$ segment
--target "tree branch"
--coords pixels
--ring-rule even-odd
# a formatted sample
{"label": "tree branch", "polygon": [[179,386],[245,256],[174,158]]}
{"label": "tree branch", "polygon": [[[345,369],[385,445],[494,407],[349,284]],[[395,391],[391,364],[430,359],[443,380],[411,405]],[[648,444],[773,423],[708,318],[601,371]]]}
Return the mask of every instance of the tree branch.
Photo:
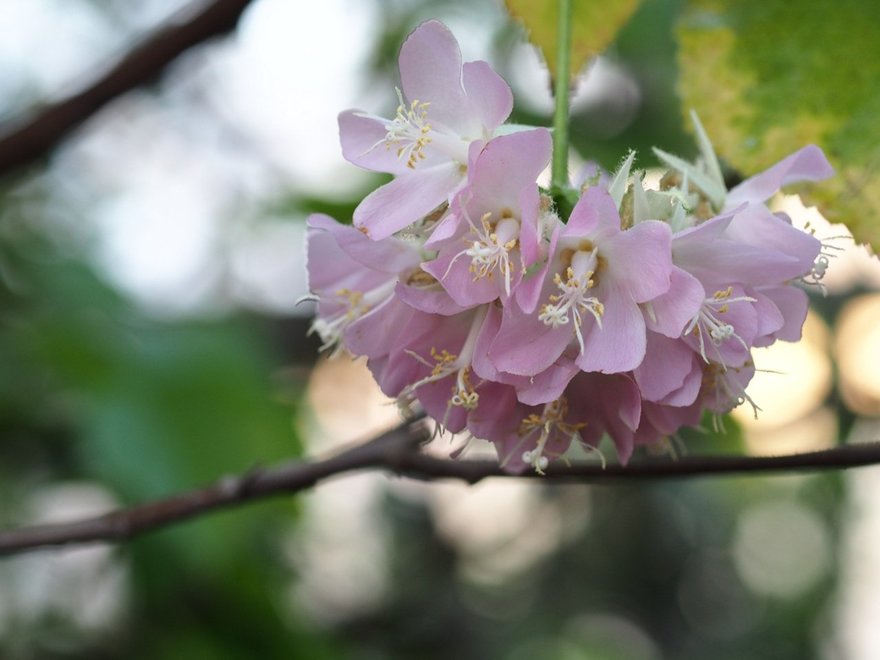
{"label": "tree branch", "polygon": [[128,91],[153,80],[164,68],[184,51],[215,36],[224,34],[235,28],[242,13],[252,0],[216,0],[184,23],[171,22],[136,46],[98,80],[83,90],[59,102],[45,107],[27,119],[0,127],[0,176],[27,165],[45,156],[77,127],[110,101]]}
{"label": "tree branch", "polygon": [[0,556],[11,555],[41,547],[80,544],[90,542],[117,542],[213,511],[275,496],[303,491],[334,476],[358,470],[379,469],[401,476],[420,480],[457,479],[473,484],[488,477],[515,477],[540,479],[544,482],[613,483],[629,480],[843,469],[880,463],[880,443],[854,445],[807,453],[772,457],[717,456],[653,459],[605,468],[595,463],[552,464],[543,477],[532,472],[521,475],[512,475],[503,471],[494,460],[453,460],[434,457],[420,452],[420,446],[430,435],[420,416],[363,443],[321,460],[291,462],[271,469],[257,469],[241,475],[225,477],[211,485],[163,499],[80,521],[27,527],[0,532]]}
{"label": "tree branch", "polygon": [[400,455],[417,452],[420,444],[428,439],[429,433],[418,417],[370,440],[322,460],[293,461],[270,469],[255,469],[241,475],[224,477],[206,487],[181,493],[167,498],[75,522],[42,525],[0,532],[0,556],[40,547],[100,541],[120,541],[130,539],[143,533],[223,508],[277,495],[294,493],[307,489],[332,476],[358,470],[394,464]]}

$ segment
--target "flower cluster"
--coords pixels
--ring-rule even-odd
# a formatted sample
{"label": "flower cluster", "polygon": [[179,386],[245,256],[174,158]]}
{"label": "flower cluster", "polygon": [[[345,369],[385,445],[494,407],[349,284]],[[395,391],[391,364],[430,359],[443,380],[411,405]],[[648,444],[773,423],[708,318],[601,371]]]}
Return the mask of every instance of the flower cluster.
{"label": "flower cluster", "polygon": [[636,446],[654,443],[699,420],[705,409],[721,414],[750,399],[744,389],[754,373],[751,348],[799,338],[809,302],[800,284],[820,280],[824,266],[821,242],[764,204],[783,184],[829,177],[831,169],[818,147],[807,147],[728,191],[710,142],[694,117],[701,154],[695,164],[658,150],[657,156],[669,169],[656,190],[647,189],[630,153],[614,175],[597,174],[583,185],[569,218],[560,218],[551,197],[536,183],[552,157],[551,134],[544,128],[502,127],[513,107],[510,87],[483,61],[463,63],[457,42],[443,25],[433,20],[418,27],[401,47],[399,105],[393,120],[349,110],[338,117],[343,153],[351,163],[395,177],[364,199],[355,212],[353,228],[320,214],[309,217],[308,272],[319,310],[314,326],[327,348],[342,348],[364,357],[383,391],[407,408],[417,402],[446,429],[492,441],[506,470],[544,469],[576,440],[591,448],[608,434],[622,462],[627,461]]}

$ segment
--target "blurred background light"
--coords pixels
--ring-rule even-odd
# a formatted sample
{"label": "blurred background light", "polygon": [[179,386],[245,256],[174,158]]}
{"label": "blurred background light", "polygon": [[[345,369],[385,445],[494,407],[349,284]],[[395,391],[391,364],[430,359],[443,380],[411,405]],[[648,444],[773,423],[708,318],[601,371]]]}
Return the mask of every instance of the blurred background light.
{"label": "blurred background light", "polygon": [[840,374],[840,391],[844,402],[850,410],[862,415],[873,416],[880,416],[880,292],[858,296],[847,301],[842,309],[837,323],[834,348]]}
{"label": "blurred background light", "polygon": [[828,570],[831,557],[830,536],[821,518],[809,508],[792,501],[780,501],[759,505],[746,510],[740,517],[732,548],[737,572],[750,589],[761,594],[783,598],[795,598],[803,596]]}
{"label": "blurred background light", "polygon": [[[760,409],[756,414],[749,405],[741,405],[733,413],[735,419],[743,426],[750,453],[763,454],[790,451],[807,451],[830,446],[834,440],[834,427],[829,428],[827,423],[809,427],[793,425],[818,409],[825,400],[832,388],[832,367],[829,355],[829,329],[819,315],[811,309],[807,316],[801,341],[794,343],[778,341],[770,347],[753,349],[753,355],[757,371],[746,391]],[[813,422],[823,418],[819,414]]]}
{"label": "blurred background light", "polygon": [[[0,634],[13,647],[29,648],[28,636],[48,622],[56,621],[56,629],[68,632],[54,637],[53,643],[62,651],[65,647],[79,648],[93,638],[105,635],[125,620],[128,611],[129,579],[128,568],[113,548],[107,545],[91,545],[56,551],[48,554],[35,553],[6,559],[0,568]],[[58,483],[33,492],[20,511],[22,521],[31,524],[43,524],[70,521],[107,512],[117,507],[118,503],[107,490],[95,483]]]}
{"label": "blurred background light", "polygon": [[[833,623],[834,635],[828,642],[828,657],[834,660],[873,660],[880,645],[880,628],[875,624],[880,618],[880,600],[876,597],[880,588],[880,563],[877,550],[880,546],[880,467],[875,466],[850,472],[846,481],[850,497],[847,507],[839,563],[842,575],[836,598]],[[880,419],[859,420],[854,426],[847,441],[854,443],[877,442],[880,438]]]}

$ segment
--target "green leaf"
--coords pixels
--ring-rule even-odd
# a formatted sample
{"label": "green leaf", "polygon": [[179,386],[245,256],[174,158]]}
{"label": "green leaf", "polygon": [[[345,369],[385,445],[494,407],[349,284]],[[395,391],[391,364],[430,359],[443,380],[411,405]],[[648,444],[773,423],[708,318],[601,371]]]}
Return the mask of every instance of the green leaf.
{"label": "green leaf", "polygon": [[[639,0],[609,0],[605,2],[597,2],[593,0],[573,0],[572,15],[572,47],[571,76],[573,81],[590,58],[601,52],[613,41],[621,27],[626,23],[639,4]],[[528,33],[529,40],[539,48],[550,71],[551,77],[555,78],[558,16],[558,0],[504,0],[509,13],[524,25]]]}
{"label": "green leaf", "polygon": [[681,75],[680,90],[685,111],[695,108],[721,156],[746,177],[758,172],[810,142],[820,145],[837,171],[834,178],[801,190],[807,203],[817,205],[830,221],[847,223],[857,240],[880,250],[880,40],[880,25],[862,0],[842,0],[832,3],[821,0],[806,0],[794,6],[787,0],[743,0],[733,3],[716,0],[691,0],[678,30]]}

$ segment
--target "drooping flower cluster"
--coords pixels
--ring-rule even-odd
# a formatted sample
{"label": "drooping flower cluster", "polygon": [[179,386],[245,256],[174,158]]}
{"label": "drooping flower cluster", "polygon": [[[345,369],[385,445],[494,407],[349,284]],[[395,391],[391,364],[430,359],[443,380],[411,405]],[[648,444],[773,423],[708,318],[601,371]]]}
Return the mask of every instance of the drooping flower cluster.
{"label": "drooping flower cluster", "polygon": [[750,399],[744,390],[755,370],[750,349],[799,338],[809,302],[801,285],[822,278],[822,243],[767,208],[765,201],[787,183],[828,177],[832,171],[818,147],[807,147],[728,191],[708,138],[694,117],[702,156],[694,164],[658,150],[656,155],[669,169],[656,190],[647,190],[630,154],[613,176],[595,176],[583,187],[569,218],[560,218],[550,197],[536,182],[551,160],[551,135],[545,128],[505,130],[502,126],[513,108],[510,87],[484,62],[462,63],[457,42],[444,26],[433,20],[416,28],[401,48],[399,106],[393,120],[349,110],[339,116],[344,157],[363,168],[394,174],[394,179],[365,198],[354,213],[354,228],[319,214],[309,218],[308,272],[319,310],[314,326],[327,348],[342,348],[364,357],[383,391],[408,409],[417,402],[447,430],[492,441],[506,470],[542,469],[577,441],[594,448],[606,433],[613,440],[620,460],[626,463],[636,446],[654,443],[699,420],[704,409],[721,414]]}

